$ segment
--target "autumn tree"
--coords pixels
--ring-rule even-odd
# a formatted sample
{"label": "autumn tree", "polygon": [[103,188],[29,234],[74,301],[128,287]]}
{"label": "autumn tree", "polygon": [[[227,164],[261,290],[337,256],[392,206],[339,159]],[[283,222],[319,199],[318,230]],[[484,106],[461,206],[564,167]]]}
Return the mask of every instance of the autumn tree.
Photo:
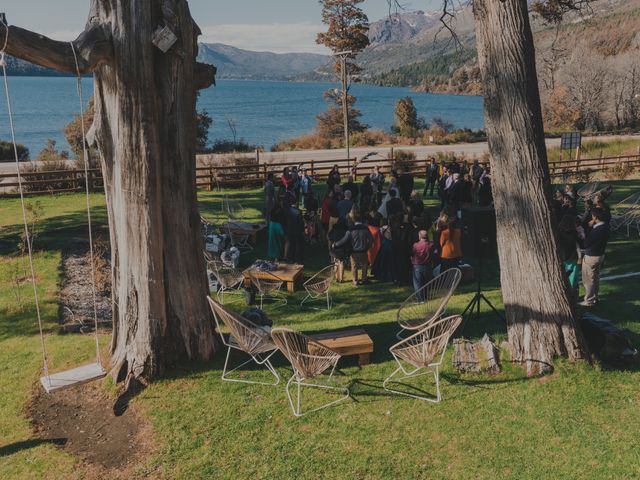
{"label": "autumn tree", "polygon": [[[327,112],[318,117],[319,121],[319,127],[329,121],[339,120],[339,123],[332,124],[328,130],[333,131],[340,131],[344,135],[351,130],[351,114],[355,113],[353,107],[357,99],[349,93],[350,87],[350,79],[362,70],[355,62],[357,55],[369,45],[368,31],[369,27],[368,18],[359,6],[365,0],[319,0],[322,7],[322,19],[328,30],[318,34],[316,42],[329,48],[334,54],[333,70],[340,76],[342,86],[339,99],[332,90],[324,94],[329,103]],[[341,107],[341,117],[336,116],[338,102]],[[326,128],[318,128],[319,133]]]}
{"label": "autumn tree", "polygon": [[416,108],[411,97],[404,97],[397,101],[395,108],[395,120],[394,129],[399,135],[409,137],[415,137],[419,128],[419,122]]}
{"label": "autumn tree", "polygon": [[198,36],[201,32],[191,16],[187,2],[180,0],[91,0],[86,28],[74,42],[59,42],[15,26],[0,27],[0,38],[6,38],[6,54],[46,67],[74,74],[93,74],[95,115],[89,133],[89,143],[99,150],[105,186],[112,258],[114,326],[111,348],[111,374],[115,379],[148,381],[162,375],[170,366],[191,360],[208,360],[215,351],[213,324],[206,300],[208,294],[195,182],[196,91],[212,85],[216,68],[196,62]]}
{"label": "autumn tree", "polygon": [[[342,96],[340,90],[329,90],[324,93],[324,98],[328,105],[327,110],[317,115],[317,119],[316,130],[319,135],[325,138],[342,138],[344,131],[342,103]],[[354,107],[356,99],[352,94],[347,96],[349,131],[353,133],[363,132],[369,127],[360,121],[362,114],[360,110]]]}

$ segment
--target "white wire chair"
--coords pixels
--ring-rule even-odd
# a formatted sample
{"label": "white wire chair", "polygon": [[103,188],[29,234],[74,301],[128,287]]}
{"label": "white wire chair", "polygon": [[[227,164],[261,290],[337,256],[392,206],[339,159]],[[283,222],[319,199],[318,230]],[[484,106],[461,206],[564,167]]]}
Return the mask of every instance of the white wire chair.
{"label": "white wire chair", "polygon": [[430,281],[419,290],[408,297],[400,306],[397,312],[397,320],[402,329],[395,335],[399,339],[403,339],[402,332],[420,330],[443,315],[450,299],[461,281],[462,273],[460,269],[454,268],[447,270]]}
{"label": "white wire chair", "polygon": [[[293,374],[286,384],[286,392],[293,414],[297,417],[329,407],[349,398],[349,389],[332,382],[335,369],[338,362],[341,357],[338,353],[313,340],[304,334],[285,328],[274,328],[271,333],[273,341],[291,364],[293,368]],[[336,400],[329,402],[302,413],[301,400],[301,387],[315,388],[343,392],[342,396]],[[323,383],[312,383],[307,381],[318,377],[330,369],[330,373]],[[295,401],[291,394],[290,389],[292,383],[296,384],[296,396]]]}
{"label": "white wire chair", "polygon": [[[219,303],[207,297],[209,303],[214,316],[218,332],[224,345],[227,346],[227,352],[221,377],[223,381],[274,386],[280,382],[280,377],[271,363],[270,358],[278,349],[267,330],[232,312]],[[265,366],[275,378],[275,382],[264,382],[254,381],[237,378],[229,378],[229,374],[253,361],[260,366]],[[251,358],[231,370],[227,370],[232,349],[247,353]],[[228,339],[222,334],[222,323],[230,332]]]}
{"label": "white wire chair", "polygon": [[336,272],[336,267],[334,263],[322,269],[303,284],[307,294],[301,302],[301,306],[317,300],[322,300],[326,299],[327,310],[331,309],[333,305],[333,301],[330,292],[330,288],[335,278]]}
{"label": "white wire chair", "polygon": [[236,247],[240,252],[245,253],[252,251],[253,247],[250,242],[251,236],[248,234],[241,234],[233,231],[234,229],[234,223],[230,221],[226,223],[221,227],[224,234],[226,234],[230,240],[231,245]]}
{"label": "white wire chair", "polygon": [[612,212],[610,224],[612,231],[618,231],[626,227],[626,233],[627,237],[630,237],[632,229],[634,226],[640,236],[640,192],[636,192],[623,200],[617,204],[612,208]]}
{"label": "white wire chair", "polygon": [[287,304],[287,298],[282,294],[281,289],[285,282],[270,272],[261,270],[259,275],[254,273],[253,271],[249,271],[249,279],[256,289],[260,298],[260,306],[261,310],[265,299],[274,301],[277,306],[283,306]]}
{"label": "white wire chair", "polygon": [[[390,392],[436,403],[441,401],[441,395],[439,377],[439,371],[450,338],[462,321],[462,315],[454,315],[435,321],[418,332],[392,346],[389,350],[399,367],[388,377],[383,381],[383,388]],[[434,376],[436,391],[435,398],[425,396],[423,391],[405,384],[413,390],[407,391],[396,390],[388,387],[391,382],[400,384],[402,380],[414,378],[431,372]],[[395,378],[400,372],[403,376]]]}
{"label": "white wire chair", "polygon": [[585,202],[593,198],[600,190],[599,185],[601,184],[598,182],[592,182],[584,185],[576,192],[577,196],[584,202]]}
{"label": "white wire chair", "polygon": [[226,264],[221,260],[205,252],[205,258],[207,262],[207,266],[216,278],[218,282],[218,290],[216,294],[217,298],[220,303],[224,304],[224,297],[225,293],[236,294],[245,293],[241,290],[244,283],[244,277],[241,271]]}
{"label": "white wire chair", "polygon": [[245,213],[244,208],[238,201],[230,199],[228,195],[224,195],[223,200],[222,206],[223,210],[223,214],[228,218],[234,220],[241,220],[245,217]]}

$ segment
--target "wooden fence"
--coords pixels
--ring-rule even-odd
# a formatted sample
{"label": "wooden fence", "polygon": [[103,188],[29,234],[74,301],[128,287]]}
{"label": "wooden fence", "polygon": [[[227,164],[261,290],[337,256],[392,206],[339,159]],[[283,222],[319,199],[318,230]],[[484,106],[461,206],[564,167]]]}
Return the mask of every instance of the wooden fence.
{"label": "wooden fence", "polygon": [[[349,162],[345,159],[337,160],[312,160],[304,162],[295,161],[272,163],[261,163],[251,159],[244,159],[242,164],[220,166],[196,167],[196,186],[201,189],[214,190],[227,187],[248,187],[262,185],[271,171],[277,178],[285,167],[301,166],[318,181],[326,179],[333,166],[338,165],[343,176],[348,175],[350,169],[356,180],[371,172],[374,166],[378,166],[382,172],[388,175],[392,169],[401,168],[419,176],[425,175],[427,160],[408,160],[377,158],[369,158],[358,162],[354,159]],[[58,171],[40,172],[26,172],[22,174],[25,193],[32,195],[36,194],[85,191],[85,170],[71,169]],[[567,161],[555,161],[549,163],[551,176],[564,176],[605,171],[615,166],[626,165],[634,170],[640,168],[640,155],[582,159]],[[0,196],[15,196],[18,186],[16,174],[0,174]],[[88,181],[91,191],[100,191],[103,187],[102,174],[100,169],[90,169]]]}

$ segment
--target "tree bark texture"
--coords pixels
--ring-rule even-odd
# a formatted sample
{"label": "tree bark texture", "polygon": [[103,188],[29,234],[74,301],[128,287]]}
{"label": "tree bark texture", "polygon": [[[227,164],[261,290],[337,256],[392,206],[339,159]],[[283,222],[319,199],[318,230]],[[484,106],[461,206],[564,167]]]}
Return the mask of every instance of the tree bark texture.
{"label": "tree bark texture", "polygon": [[478,57],[485,91],[484,103],[486,128],[492,163],[492,178],[497,221],[499,256],[501,271],[501,286],[507,321],[509,342],[516,361],[525,362],[530,375],[551,370],[554,357],[563,356],[573,359],[585,358],[587,354],[585,343],[577,325],[558,253],[554,232],[554,220],[549,201],[551,189],[535,64],[535,53],[526,0],[474,0]]}
{"label": "tree bark texture", "polygon": [[[74,42],[82,72],[93,72],[95,115],[89,138],[100,151],[105,184],[112,254],[114,319],[111,359],[111,375],[118,380],[134,378],[147,381],[162,375],[169,366],[188,360],[208,360],[215,351],[213,323],[206,300],[207,288],[195,184],[196,91],[214,83],[215,67],[196,64],[198,27],[193,21],[186,0],[93,0],[86,31]],[[7,53],[46,66],[75,73],[76,69],[70,46],[11,26]],[[152,43],[153,32],[160,26],[168,26],[179,39],[165,54]]]}

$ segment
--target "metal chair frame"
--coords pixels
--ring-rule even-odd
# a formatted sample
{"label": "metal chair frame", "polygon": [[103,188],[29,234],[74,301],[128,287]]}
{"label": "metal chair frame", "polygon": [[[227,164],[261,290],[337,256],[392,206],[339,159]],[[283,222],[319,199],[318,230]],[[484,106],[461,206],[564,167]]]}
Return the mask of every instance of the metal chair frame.
{"label": "metal chair frame", "polygon": [[224,304],[224,297],[225,293],[234,294],[243,294],[242,287],[244,283],[244,277],[242,272],[237,269],[228,266],[223,263],[221,259],[218,259],[206,252],[205,253],[205,258],[207,265],[218,280],[219,289],[216,293],[216,297],[221,304]]}
{"label": "metal chair frame", "polygon": [[613,210],[610,223],[612,231],[618,231],[624,227],[626,227],[626,233],[627,237],[631,237],[631,230],[634,226],[640,236],[640,192],[636,192],[623,200],[613,207]]}
{"label": "metal chair frame", "polygon": [[[332,383],[334,373],[338,362],[341,357],[339,354],[299,332],[284,328],[273,328],[272,333],[273,341],[291,364],[293,369],[293,374],[287,382],[285,389],[294,416],[299,417],[333,406],[349,398],[350,393],[348,388]],[[342,392],[343,396],[335,400],[304,412],[302,411],[301,398],[301,387],[314,388]],[[330,372],[323,383],[312,383],[307,380],[318,377],[330,368]],[[294,400],[290,390],[293,383],[296,387],[296,395]]]}
{"label": "metal chair frame", "polygon": [[[395,335],[399,340],[403,339],[403,333],[406,331],[415,331],[420,330],[434,321],[442,317],[445,313],[448,302],[455,292],[462,278],[462,273],[460,269],[454,268],[445,271],[431,280],[419,290],[410,295],[400,306],[397,311],[396,318],[402,329]],[[425,300],[421,302],[416,299],[423,297]],[[416,317],[425,318],[423,321]],[[410,315],[412,311],[414,315]]]}
{"label": "metal chair frame", "polygon": [[[307,293],[300,305],[302,306],[306,303],[308,304],[315,301],[326,299],[327,310],[332,310],[333,302],[330,292],[330,288],[336,274],[336,268],[335,263],[324,268],[302,284]],[[315,307],[309,307],[319,310],[322,309]]]}
{"label": "metal chair frame", "polygon": [[259,278],[253,275],[251,271],[249,273],[250,280],[257,290],[260,298],[260,308],[263,308],[264,299],[275,301],[278,306],[285,306],[288,302],[287,298],[282,294],[281,289],[285,282],[285,281],[272,274],[271,272],[263,271],[262,273],[266,274],[268,278]]}
{"label": "metal chair frame", "polygon": [[[267,332],[246,319],[228,310],[221,304],[207,297],[209,303],[213,313],[218,332],[223,344],[228,347],[221,377],[223,381],[270,386],[277,386],[280,381],[280,376],[273,366],[270,360],[273,355],[278,351],[278,347],[274,344],[271,337]],[[263,382],[232,378],[227,375],[254,361],[258,366],[265,366],[275,378],[275,382]],[[232,349],[248,354],[251,358],[228,371],[230,356]],[[225,325],[231,332],[226,340],[221,328],[221,323]]]}
{"label": "metal chair frame", "polygon": [[250,235],[236,234],[232,233],[231,221],[230,219],[226,224],[222,226],[224,233],[229,237],[231,245],[236,247],[242,253],[246,253],[252,251],[253,247],[250,242]]}
{"label": "metal chair frame", "polygon": [[[442,399],[440,387],[440,370],[449,340],[462,321],[462,316],[454,315],[439,320],[427,326],[416,333],[392,346],[389,350],[399,367],[391,375],[384,380],[383,387],[385,391],[433,403],[439,403]],[[436,390],[435,399],[425,396],[389,388],[388,384],[392,382],[398,383],[402,380],[416,378],[429,373],[433,374]],[[403,376],[396,378],[401,372]],[[410,366],[405,369],[405,365]]]}

